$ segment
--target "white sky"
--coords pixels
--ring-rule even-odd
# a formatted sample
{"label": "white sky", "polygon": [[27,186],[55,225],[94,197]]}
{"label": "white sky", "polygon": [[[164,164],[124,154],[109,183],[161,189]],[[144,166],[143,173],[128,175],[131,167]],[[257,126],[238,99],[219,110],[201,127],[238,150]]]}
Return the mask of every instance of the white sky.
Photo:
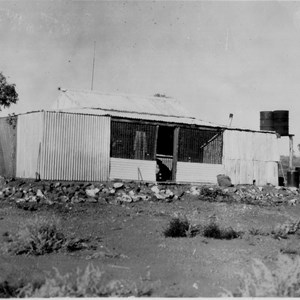
{"label": "white sky", "polygon": [[[96,41],[96,58],[94,90],[135,94],[147,96],[159,93],[177,98],[195,116],[201,119],[221,124],[228,124],[229,113],[234,113],[233,126],[259,129],[259,112],[263,110],[290,110],[290,133],[296,134],[294,141],[296,146],[300,141],[300,72],[300,2],[254,1],[109,1],[0,1],[0,70],[8,79],[9,83],[15,83],[20,100],[18,104],[8,110],[2,111],[1,115],[49,108],[58,96],[57,87],[75,89],[90,89],[94,41]],[[288,152],[287,142],[281,150]]]}

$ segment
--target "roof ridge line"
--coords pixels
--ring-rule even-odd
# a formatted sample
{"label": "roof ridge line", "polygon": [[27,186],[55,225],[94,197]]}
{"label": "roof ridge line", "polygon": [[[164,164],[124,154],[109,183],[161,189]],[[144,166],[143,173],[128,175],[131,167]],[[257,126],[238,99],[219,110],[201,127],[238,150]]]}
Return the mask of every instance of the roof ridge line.
{"label": "roof ridge line", "polygon": [[64,93],[69,92],[78,92],[90,94],[98,94],[103,95],[114,96],[135,97],[139,97],[149,99],[149,98],[157,100],[165,99],[163,100],[169,100],[181,103],[179,100],[173,97],[168,96],[164,97],[160,97],[152,95],[146,96],[145,95],[133,94],[119,93],[103,92],[96,90],[75,89],[67,89],[61,88],[60,91]]}

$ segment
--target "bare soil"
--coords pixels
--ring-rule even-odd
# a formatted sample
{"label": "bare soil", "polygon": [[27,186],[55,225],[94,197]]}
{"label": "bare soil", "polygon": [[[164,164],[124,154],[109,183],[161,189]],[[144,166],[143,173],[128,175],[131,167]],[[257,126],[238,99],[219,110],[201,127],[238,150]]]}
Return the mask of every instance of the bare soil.
{"label": "bare soil", "polygon": [[[71,206],[61,205],[40,205],[33,211],[21,209],[14,201],[0,201],[0,235],[1,245],[5,245],[5,232],[13,233],[27,220],[39,215],[46,216],[54,216],[60,219],[65,234],[79,238],[88,238],[95,247],[72,252],[60,252],[37,256],[7,254],[3,250],[0,256],[0,281],[16,282],[22,279],[31,280],[39,280],[55,267],[62,273],[75,272],[77,267],[83,269],[90,263],[105,271],[106,280],[115,279],[146,280],[152,282],[160,281],[154,290],[152,296],[161,297],[218,297],[224,288],[234,291],[239,285],[237,272],[250,270],[251,259],[258,258],[271,267],[282,249],[299,248],[300,237],[296,234],[289,235],[287,239],[276,239],[271,233],[275,226],[299,217],[300,209],[299,204],[295,205],[264,206],[247,204],[206,201],[190,194],[186,194],[177,200],[171,202],[150,200],[132,203],[114,204],[104,202],[90,203],[77,203]],[[245,233],[239,238],[230,240],[221,240],[206,238],[200,235],[190,238],[166,238],[163,233],[172,218],[177,215],[185,215],[191,223],[197,225],[214,215],[219,225]]]}

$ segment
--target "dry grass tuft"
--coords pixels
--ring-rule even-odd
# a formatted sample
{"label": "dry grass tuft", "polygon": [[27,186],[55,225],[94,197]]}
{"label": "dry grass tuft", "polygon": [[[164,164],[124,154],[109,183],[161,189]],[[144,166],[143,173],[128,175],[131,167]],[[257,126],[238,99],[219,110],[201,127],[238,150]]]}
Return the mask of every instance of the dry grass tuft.
{"label": "dry grass tuft", "polygon": [[159,282],[147,283],[143,282],[137,283],[124,280],[113,280],[107,283],[106,284],[103,275],[104,273],[100,271],[98,267],[94,267],[91,263],[82,271],[78,268],[75,276],[68,273],[62,276],[56,268],[55,273],[53,277],[45,279],[45,282],[40,287],[36,287],[31,283],[20,289],[18,295],[20,297],[36,297],[40,298],[59,297],[126,297],[133,296],[137,297],[146,296],[150,296],[155,288],[160,284]]}
{"label": "dry grass tuft", "polygon": [[62,248],[66,240],[65,236],[59,228],[59,220],[54,217],[50,219],[45,217],[36,217],[35,219],[27,221],[23,226],[19,228],[18,232],[14,235],[10,235],[6,248],[8,252],[16,255],[25,254],[41,255],[59,250],[61,248]]}
{"label": "dry grass tuft", "polygon": [[221,295],[228,297],[300,297],[300,257],[291,258],[286,255],[279,255],[275,270],[273,271],[266,266],[261,260],[255,259],[253,260],[252,269],[252,273],[244,273],[239,274],[241,282],[240,286],[237,292],[232,292],[227,290]]}

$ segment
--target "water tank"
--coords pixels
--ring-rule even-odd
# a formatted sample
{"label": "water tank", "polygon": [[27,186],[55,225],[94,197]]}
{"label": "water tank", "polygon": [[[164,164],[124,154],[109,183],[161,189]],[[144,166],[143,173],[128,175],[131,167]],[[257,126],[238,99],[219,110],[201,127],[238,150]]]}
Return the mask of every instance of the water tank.
{"label": "water tank", "polygon": [[273,111],[273,124],[274,130],[282,136],[288,136],[289,134],[289,111],[285,110],[276,110],[278,111]]}
{"label": "water tank", "polygon": [[260,114],[260,130],[274,131],[273,122],[273,112],[271,111],[261,111]]}

